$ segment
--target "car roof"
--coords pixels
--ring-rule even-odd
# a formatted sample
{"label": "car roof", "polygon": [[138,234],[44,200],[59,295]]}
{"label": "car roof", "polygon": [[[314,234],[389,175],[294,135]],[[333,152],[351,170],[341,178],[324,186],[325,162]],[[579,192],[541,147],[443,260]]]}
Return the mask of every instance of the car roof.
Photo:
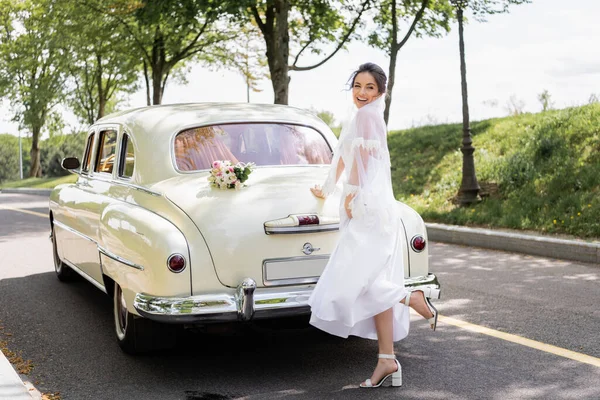
{"label": "car roof", "polygon": [[[148,185],[170,177],[176,174],[172,158],[172,151],[173,139],[176,133],[195,127],[228,123],[255,122],[272,122],[298,124],[313,127],[322,133],[333,149],[336,139],[328,126],[312,112],[291,106],[270,104],[238,103],[187,103],[141,107],[118,112],[106,116],[98,120],[92,127],[100,126],[108,124],[119,124],[131,136],[135,151],[143,157],[136,157],[136,169],[133,179],[137,184]],[[164,157],[148,156],[148,155],[164,154]]]}
{"label": "car roof", "polygon": [[[306,110],[286,105],[245,103],[188,103],[184,104],[176,104],[149,106],[131,109],[110,114],[98,120],[96,124],[116,123],[128,126],[132,125],[146,128],[146,135],[152,132],[163,135],[165,130],[171,132],[186,128],[188,124],[205,125],[228,122],[273,121],[285,121],[297,123],[310,121],[314,124],[321,122],[314,114]],[[160,124],[161,130],[156,130],[156,124]]]}

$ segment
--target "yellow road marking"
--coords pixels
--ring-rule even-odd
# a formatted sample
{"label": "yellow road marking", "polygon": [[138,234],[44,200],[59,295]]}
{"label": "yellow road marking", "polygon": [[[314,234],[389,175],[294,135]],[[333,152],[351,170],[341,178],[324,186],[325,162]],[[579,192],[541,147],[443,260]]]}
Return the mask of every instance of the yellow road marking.
{"label": "yellow road marking", "polygon": [[451,325],[476,333],[484,334],[490,336],[529,347],[549,353],[598,367],[600,367],[600,358],[598,358],[540,342],[515,335],[473,324],[460,320],[440,315],[438,319],[447,324]]}
{"label": "yellow road marking", "polygon": [[45,218],[48,218],[48,215],[33,211],[26,210],[22,209],[5,206],[0,206],[0,210],[8,210],[20,212],[33,215],[38,216]]}

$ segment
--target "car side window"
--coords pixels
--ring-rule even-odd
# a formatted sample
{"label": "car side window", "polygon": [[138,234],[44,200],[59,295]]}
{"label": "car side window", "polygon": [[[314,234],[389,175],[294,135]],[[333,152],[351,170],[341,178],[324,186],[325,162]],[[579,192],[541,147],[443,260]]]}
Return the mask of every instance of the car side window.
{"label": "car side window", "polygon": [[108,130],[100,132],[99,140],[98,153],[96,159],[96,163],[94,171],[97,172],[112,174],[115,162],[117,134],[116,130]]}
{"label": "car side window", "polygon": [[95,134],[93,132],[88,138],[88,139],[85,151],[84,158],[82,165],[82,172],[84,173],[88,173],[90,168],[91,160],[92,146],[93,146]]}
{"label": "car side window", "polygon": [[123,134],[121,146],[121,157],[119,167],[119,177],[127,178],[131,178],[133,175],[135,160],[135,153],[133,143],[127,134]]}

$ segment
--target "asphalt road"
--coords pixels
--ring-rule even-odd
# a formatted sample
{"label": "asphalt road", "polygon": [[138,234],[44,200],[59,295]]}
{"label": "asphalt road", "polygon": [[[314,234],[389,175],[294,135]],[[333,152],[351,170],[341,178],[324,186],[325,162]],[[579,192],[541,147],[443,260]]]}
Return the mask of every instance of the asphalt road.
{"label": "asphalt road", "polygon": [[[111,303],[108,297],[84,280],[66,284],[58,281],[53,270],[48,218],[14,209],[47,215],[47,199],[41,196],[0,194],[0,327],[0,341],[7,341],[9,349],[32,361],[34,367],[28,378],[43,393],[60,393],[61,399],[204,399],[416,399],[600,399],[600,266],[434,243],[430,245],[430,270],[438,274],[443,286],[443,299],[436,302],[442,318],[435,333],[429,330],[425,321],[413,314],[409,337],[395,345],[403,369],[404,387],[365,390],[356,388],[359,383],[369,376],[376,362],[376,342],[356,338],[340,339],[314,329],[292,324],[225,329],[221,332],[186,332],[181,334],[175,349],[132,357],[121,352],[113,336]],[[556,354],[569,349],[568,358]]]}

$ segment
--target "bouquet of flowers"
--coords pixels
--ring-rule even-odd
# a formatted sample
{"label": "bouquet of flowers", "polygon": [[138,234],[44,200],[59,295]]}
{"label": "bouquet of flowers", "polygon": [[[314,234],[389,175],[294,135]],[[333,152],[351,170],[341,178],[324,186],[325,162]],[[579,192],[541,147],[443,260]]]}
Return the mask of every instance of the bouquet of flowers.
{"label": "bouquet of flowers", "polygon": [[248,179],[249,174],[253,171],[255,164],[251,163],[246,164],[240,163],[234,165],[228,160],[218,160],[213,162],[211,172],[211,174],[208,179],[212,186],[222,189],[235,189],[237,190],[241,188],[243,183]]}

